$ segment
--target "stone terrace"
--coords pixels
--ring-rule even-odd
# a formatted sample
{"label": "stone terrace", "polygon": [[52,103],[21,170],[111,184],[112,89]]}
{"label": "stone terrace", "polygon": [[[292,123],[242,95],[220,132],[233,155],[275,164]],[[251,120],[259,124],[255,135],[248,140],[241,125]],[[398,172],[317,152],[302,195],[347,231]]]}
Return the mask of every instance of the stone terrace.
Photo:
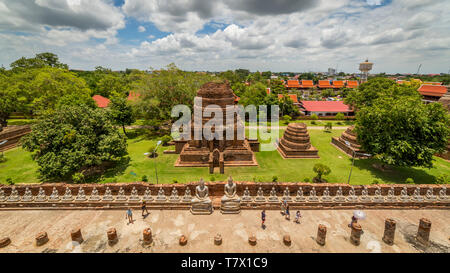
{"label": "stone terrace", "polygon": [[[192,215],[187,211],[151,210],[149,215],[143,220],[140,210],[134,210],[135,223],[127,225],[125,210],[34,210],[32,211],[0,211],[0,237],[8,236],[12,241],[7,247],[0,248],[0,252],[262,252],[307,252],[311,253],[338,252],[389,252],[393,253],[418,252],[450,252],[450,242],[448,237],[450,233],[450,212],[446,210],[367,210],[367,219],[359,221],[364,232],[359,246],[355,246],[349,242],[350,232],[348,225],[353,210],[302,210],[302,219],[300,224],[285,220],[278,211],[267,211],[266,230],[260,228],[260,211],[245,210],[238,215],[223,215],[217,211],[210,215]],[[423,216],[431,221],[430,246],[426,249],[416,245],[414,237],[417,233],[419,221]],[[382,241],[385,218],[392,218],[397,222],[394,243],[391,247]],[[315,240],[319,223],[327,226],[326,242],[325,246],[318,245]],[[84,241],[81,245],[71,242],[70,230],[80,227]],[[112,227],[117,230],[118,242],[113,246],[108,245],[106,231]],[[35,246],[35,236],[42,231],[46,231],[50,240],[40,247]],[[144,246],[142,239],[143,230],[150,227],[153,232],[153,243]],[[224,240],[221,245],[214,245],[214,238],[219,232]],[[187,245],[180,246],[178,240],[183,233],[188,239]],[[253,247],[247,242],[250,235],[256,235],[257,244]],[[283,243],[283,235],[290,235],[292,243],[289,247]],[[292,219],[296,211],[292,210]]]}

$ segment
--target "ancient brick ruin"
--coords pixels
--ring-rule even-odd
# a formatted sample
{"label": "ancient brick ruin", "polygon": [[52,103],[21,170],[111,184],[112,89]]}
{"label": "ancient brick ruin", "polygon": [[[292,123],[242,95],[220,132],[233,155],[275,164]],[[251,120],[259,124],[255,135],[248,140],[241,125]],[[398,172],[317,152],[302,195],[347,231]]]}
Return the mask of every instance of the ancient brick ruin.
{"label": "ancient brick ruin", "polygon": [[[365,156],[361,154],[365,152],[361,150],[361,146],[357,141],[357,135],[354,129],[354,126],[349,126],[342,134],[339,138],[335,137],[332,137],[332,144],[333,144],[340,149],[346,153],[350,156],[353,156],[357,158],[361,158]],[[351,145],[346,145],[346,141],[350,144]]]}
{"label": "ancient brick ruin", "polygon": [[278,144],[278,150],[280,154],[283,158],[319,158],[318,154],[318,150],[312,146],[310,142],[310,138],[308,133],[306,124],[302,123],[290,123],[287,128]]}
{"label": "ancient brick ruin", "polygon": [[[224,173],[225,166],[256,166],[258,165],[251,147],[248,140],[243,136],[238,138],[238,126],[245,126],[238,115],[234,114],[234,133],[232,138],[227,138],[226,133],[227,124],[226,120],[227,106],[234,106],[234,102],[236,97],[228,83],[209,82],[203,85],[197,92],[197,97],[202,99],[201,109],[197,109],[203,112],[206,107],[213,108],[218,106],[222,112],[224,117],[222,126],[223,141],[216,138],[208,141],[202,133],[202,140],[194,140],[194,130],[196,130],[194,123],[194,115],[192,118],[191,125],[190,140],[186,141],[185,140],[175,141],[177,149],[181,154],[175,163],[175,167],[209,167],[210,173],[214,173],[214,168],[219,167],[220,173]],[[212,117],[204,117],[202,114],[202,131],[207,123]],[[211,131],[217,134],[216,128],[212,127]],[[198,106],[194,104],[194,111]]]}
{"label": "ancient brick ruin", "polygon": [[6,140],[7,142],[1,145],[0,146],[0,152],[3,151],[14,148],[15,147],[19,144],[20,139],[31,132],[31,129],[29,125],[24,125],[26,126],[9,126],[2,129],[4,130],[0,132],[0,143]]}

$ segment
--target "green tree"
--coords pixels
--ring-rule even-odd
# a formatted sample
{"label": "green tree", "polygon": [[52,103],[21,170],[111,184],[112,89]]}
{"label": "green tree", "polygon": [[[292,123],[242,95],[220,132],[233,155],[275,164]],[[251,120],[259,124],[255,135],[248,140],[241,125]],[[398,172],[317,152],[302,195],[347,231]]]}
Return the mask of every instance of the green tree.
{"label": "green tree", "polygon": [[93,170],[102,169],[114,165],[123,160],[127,153],[127,146],[125,138],[118,133],[102,109],[94,109],[84,106],[70,106],[57,110],[56,114],[44,114],[32,128],[32,132],[23,138],[23,148],[32,152],[32,158],[38,163],[40,175],[44,179],[63,179],[70,180],[75,173],[81,173],[86,177],[90,175]]}
{"label": "green tree", "polygon": [[331,169],[327,166],[323,164],[319,163],[318,163],[314,165],[313,170],[317,175],[315,178],[316,181],[319,182],[323,182],[322,177],[324,175],[329,175],[327,174],[331,173]]}
{"label": "green tree", "polygon": [[270,82],[270,88],[272,93],[275,94],[282,94],[286,92],[286,88],[283,82],[279,79],[271,79]]}
{"label": "green tree", "polygon": [[381,97],[373,101],[372,105],[364,107],[357,113],[355,129],[357,133],[359,143],[365,151],[372,154],[386,164],[400,166],[419,166],[432,167],[433,155],[437,153],[441,153],[446,149],[450,132],[449,128],[450,124],[449,115],[442,105],[437,103],[431,104],[426,104],[422,103],[420,97],[414,96],[404,96],[400,98],[390,97]]}
{"label": "green tree", "polygon": [[345,115],[342,113],[337,113],[335,117],[335,120],[341,120],[345,119]]}
{"label": "green tree", "polygon": [[111,101],[108,108],[110,116],[114,124],[121,126],[125,135],[127,135],[125,127],[127,125],[131,125],[135,120],[133,113],[133,110],[126,97],[118,93],[113,93],[113,96],[111,97]]}

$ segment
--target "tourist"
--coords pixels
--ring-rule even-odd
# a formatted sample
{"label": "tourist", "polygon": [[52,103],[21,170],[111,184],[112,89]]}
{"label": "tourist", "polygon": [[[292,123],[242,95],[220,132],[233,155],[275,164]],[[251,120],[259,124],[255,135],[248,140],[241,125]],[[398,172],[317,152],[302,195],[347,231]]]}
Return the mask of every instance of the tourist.
{"label": "tourist", "polygon": [[261,214],[262,224],[263,229],[265,226],[265,224],[266,214],[264,209]]}
{"label": "tourist", "polygon": [[283,201],[281,205],[281,214],[284,215],[285,215],[285,213],[287,202],[288,201],[284,200]]}
{"label": "tourist", "polygon": [[348,226],[348,227],[352,227],[353,223],[357,223],[357,219],[354,215],[353,217],[352,215],[351,222]]}
{"label": "tourist", "polygon": [[296,223],[300,223],[300,221],[301,215],[299,209],[296,213],[295,223],[296,221]]}
{"label": "tourist", "polygon": [[142,201],[141,210],[142,208],[142,215],[144,218],[144,212],[145,210],[147,216],[149,213],[146,207],[146,201]]}
{"label": "tourist", "polygon": [[133,223],[133,220],[132,211],[130,207],[127,209],[126,216],[126,217],[128,220],[129,221],[128,224],[131,223]]}
{"label": "tourist", "polygon": [[286,214],[285,218],[286,220],[290,220],[290,213],[289,204],[286,204],[286,210],[285,214]]}

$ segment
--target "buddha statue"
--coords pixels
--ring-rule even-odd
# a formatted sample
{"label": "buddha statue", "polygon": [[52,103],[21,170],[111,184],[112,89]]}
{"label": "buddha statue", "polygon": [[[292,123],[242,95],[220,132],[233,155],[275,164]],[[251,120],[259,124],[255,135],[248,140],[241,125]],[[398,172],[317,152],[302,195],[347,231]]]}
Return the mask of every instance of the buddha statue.
{"label": "buddha statue", "polygon": [[236,185],[232,179],[232,177],[230,176],[227,183],[225,184],[224,189],[224,195],[221,199],[221,212],[225,214],[236,214],[240,213],[240,204],[241,200],[237,194]]}
{"label": "buddha statue", "polygon": [[278,203],[279,202],[279,198],[277,197],[275,187],[272,187],[271,192],[270,190],[269,202],[274,202]]}
{"label": "buddha statue", "polygon": [[140,200],[137,189],[134,187],[133,186],[129,200],[132,201],[140,201]]}
{"label": "buddha statue", "polygon": [[316,195],[316,191],[314,186],[313,186],[309,194],[308,201],[311,202],[318,202],[319,200],[319,199]]}
{"label": "buddha statue", "polygon": [[66,190],[64,195],[62,199],[64,200],[62,201],[72,201],[73,199],[72,192],[71,194],[71,189],[68,187],[66,187]]}
{"label": "buddha statue", "polygon": [[397,197],[395,195],[394,187],[391,186],[389,190],[388,189],[388,194],[386,198],[386,201],[389,202],[395,202],[397,201]]}
{"label": "buddha statue", "polygon": [[174,186],[171,193],[171,197],[170,195],[169,200],[171,202],[179,202],[180,200],[180,198],[179,198],[177,189]]}
{"label": "buddha statue", "polygon": [[211,214],[213,211],[212,203],[210,198],[209,197],[209,192],[208,188],[205,184],[204,180],[201,178],[197,187],[196,185],[195,192],[195,197],[192,199],[191,204],[191,213],[196,214]]}
{"label": "buddha statue", "polygon": [[306,198],[303,194],[303,191],[301,186],[300,186],[297,191],[297,195],[295,199],[298,202],[303,202],[307,199]]}
{"label": "buddha statue", "polygon": [[80,187],[78,193],[78,195],[76,197],[76,201],[86,201],[86,198],[83,187]]}
{"label": "buddha statue", "polygon": [[148,187],[146,187],[146,189],[144,193],[143,200],[144,201],[148,202],[149,201],[153,201],[153,197],[152,197],[150,188]]}
{"label": "buddha statue", "polygon": [[116,198],[116,201],[127,201],[128,199],[126,195],[125,196],[125,191],[121,186],[118,193],[118,194]]}
{"label": "buddha statue", "polygon": [[410,196],[408,196],[407,190],[406,186],[404,186],[401,191],[401,195],[400,198],[403,202],[407,202],[410,201]]}
{"label": "buddha statue", "polygon": [[357,200],[357,199],[354,187],[352,185],[351,187],[348,194],[347,199],[348,202],[356,202]]}
{"label": "buddha statue", "polygon": [[26,186],[25,192],[21,199],[22,199],[23,202],[29,202],[33,201],[34,198],[33,198],[31,190],[27,187]]}
{"label": "buddha statue", "polygon": [[89,201],[99,201],[100,199],[100,197],[97,189],[95,188],[97,187],[94,187],[89,198]]}
{"label": "buddha statue", "polygon": [[190,203],[192,200],[191,191],[189,187],[186,187],[185,193],[182,199],[182,202],[185,203]]}
{"label": "buddha statue", "polygon": [[286,187],[283,194],[282,200],[285,201],[289,202],[293,200],[292,199],[290,195],[290,192],[288,187]]}
{"label": "buddha statue", "polygon": [[0,188],[0,202],[2,202],[6,200],[6,197],[3,189]]}
{"label": "buddha statue", "polygon": [[363,202],[371,202],[371,199],[369,195],[367,186],[364,185],[362,190],[361,192],[360,201]]}
{"label": "buddha statue", "polygon": [[423,200],[423,198],[420,193],[420,188],[418,187],[417,186],[413,194],[413,201],[418,202],[422,202]]}
{"label": "buddha statue", "polygon": [[382,196],[381,191],[381,187],[380,189],[379,185],[375,191],[375,197],[374,195],[373,200],[374,202],[378,202],[380,203],[385,201],[385,198]]}
{"label": "buddha statue", "polygon": [[102,200],[105,201],[113,201],[114,199],[113,195],[112,197],[112,192],[110,188],[108,186],[105,191],[105,195],[104,193]]}
{"label": "buddha statue", "polygon": [[166,198],[165,193],[162,187],[160,187],[160,188],[157,195],[156,200],[156,202],[163,202],[167,201],[167,196]]}
{"label": "buddha statue", "polygon": [[249,187],[246,187],[243,193],[242,201],[245,202],[251,202],[252,200],[251,195],[250,197],[250,192],[248,188]]}
{"label": "buddha statue", "polygon": [[426,194],[426,200],[430,202],[436,201],[437,199],[438,198],[434,195],[433,190],[431,187],[428,187]]}
{"label": "buddha statue", "polygon": [[323,202],[330,202],[332,200],[330,196],[329,188],[327,186],[323,192],[321,200]]}
{"label": "buddha statue", "polygon": [[39,190],[38,194],[35,199],[36,202],[45,202],[47,199],[47,195],[46,197],[45,192],[41,186],[39,189]]}
{"label": "buddha statue", "polygon": [[345,196],[344,198],[342,188],[340,185],[336,193],[336,195],[333,199],[334,202],[345,202]]}
{"label": "buddha statue", "polygon": [[257,193],[257,195],[255,199],[256,202],[266,202],[266,198],[264,197],[264,193],[261,186],[260,188],[259,186]]}
{"label": "buddha statue", "polygon": [[55,202],[60,201],[60,199],[58,191],[55,186],[54,188],[53,186],[52,192],[49,198],[49,200]]}

